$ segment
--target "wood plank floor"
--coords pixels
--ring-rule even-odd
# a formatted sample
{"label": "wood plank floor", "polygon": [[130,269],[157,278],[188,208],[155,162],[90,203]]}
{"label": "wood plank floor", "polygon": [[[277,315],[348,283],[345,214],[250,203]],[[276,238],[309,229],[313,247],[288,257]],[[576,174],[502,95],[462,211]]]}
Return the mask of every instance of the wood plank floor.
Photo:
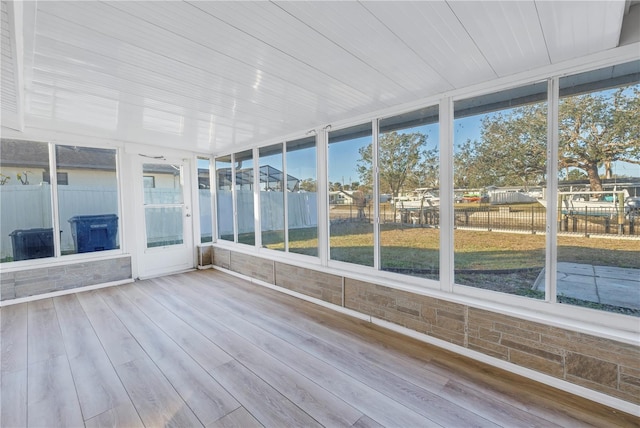
{"label": "wood plank floor", "polygon": [[1,427],[43,426],[206,427],[439,427],[521,427],[635,426],[639,421],[633,417],[433,347],[373,325],[215,271],[199,271],[142,281],[132,284],[3,307],[0,311],[1,341]]}

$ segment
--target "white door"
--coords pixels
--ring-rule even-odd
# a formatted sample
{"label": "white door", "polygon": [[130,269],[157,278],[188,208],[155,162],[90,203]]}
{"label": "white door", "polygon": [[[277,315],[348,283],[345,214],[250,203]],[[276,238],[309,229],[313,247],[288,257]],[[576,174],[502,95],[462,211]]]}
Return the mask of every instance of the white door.
{"label": "white door", "polygon": [[194,267],[194,256],[192,222],[189,162],[184,160],[165,160],[141,158],[139,162],[139,184],[138,189],[142,189],[142,193],[138,199],[141,204],[138,210],[138,224],[142,225],[137,234],[139,245],[139,260],[138,267],[139,277],[148,277],[180,271]]}

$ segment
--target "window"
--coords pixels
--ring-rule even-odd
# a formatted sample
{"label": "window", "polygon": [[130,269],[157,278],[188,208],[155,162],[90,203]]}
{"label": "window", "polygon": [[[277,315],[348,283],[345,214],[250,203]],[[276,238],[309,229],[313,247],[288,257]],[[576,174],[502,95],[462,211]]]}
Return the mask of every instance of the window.
{"label": "window", "polygon": [[143,176],[143,186],[145,189],[154,188],[155,188],[155,177],[153,176]]}
{"label": "window", "polygon": [[455,283],[518,295],[545,298],[544,287],[539,280],[544,276],[546,243],[544,235],[536,232],[544,232],[546,227],[546,213],[544,205],[538,199],[546,177],[547,106],[546,100],[547,86],[544,82],[454,102],[454,182],[455,192],[454,273]]}
{"label": "window", "polygon": [[59,181],[57,191],[61,254],[65,255],[115,249],[119,248],[118,235],[118,185],[116,167],[116,151],[112,149],[104,149],[57,145],[55,151],[57,168],[73,171],[73,185],[63,185]]}
{"label": "window", "polygon": [[640,276],[640,246],[637,240],[640,215],[640,60],[589,72],[567,76],[560,79],[558,174],[557,301],[563,303],[640,316],[640,293],[637,280]]}
{"label": "window", "polygon": [[254,198],[254,166],[253,155],[251,149],[246,151],[234,154],[235,176],[235,191],[236,201],[237,223],[238,242],[244,244],[251,245],[255,245]]}
{"label": "window", "polygon": [[373,179],[370,167],[373,153],[372,148],[372,127],[370,122],[361,125],[329,132],[328,161],[329,216],[330,224],[329,236],[331,260],[343,261],[368,266],[374,266],[373,225],[372,219],[373,209],[371,198],[373,187]]}
{"label": "window", "polygon": [[[260,180],[255,180],[252,150],[217,159],[219,227],[220,239],[234,240],[255,245],[254,186],[259,184],[262,246],[276,250],[318,256],[328,240],[327,263],[344,262],[372,268],[370,274],[382,271],[404,274],[406,283],[420,284],[422,279],[441,280],[440,264],[450,266],[445,278],[453,274],[454,292],[474,296],[496,296],[496,292],[527,298],[533,308],[557,308],[532,299],[640,316],[640,292],[636,278],[640,277],[640,121],[640,60],[577,74],[569,75],[453,101],[453,131],[453,159],[444,149],[442,165],[453,164],[453,193],[442,195],[440,179],[441,152],[439,106],[433,106],[329,132],[326,163],[328,236],[319,236],[318,218],[316,137],[310,137],[258,149]],[[447,212],[446,223],[453,222],[453,261],[449,254],[450,246],[441,254],[441,212]],[[233,202],[237,212],[235,230],[232,212]],[[504,302],[523,301],[503,295]],[[549,138],[557,123],[558,135]],[[440,290],[449,290],[450,284],[441,284]],[[557,88],[549,104],[550,90]],[[452,203],[441,207],[442,200]]]}
{"label": "window", "polygon": [[[381,269],[426,278],[439,279],[439,158],[438,105],[398,116],[382,119],[379,124],[378,153],[380,220],[380,261]],[[371,162],[364,157],[359,165],[370,176]]]}
{"label": "window", "polygon": [[207,158],[203,158],[197,157],[197,166],[199,205],[200,235],[200,242],[203,243],[212,242],[212,202],[210,178],[210,160]]}
{"label": "window", "polygon": [[[66,172],[57,172],[57,184],[60,185],[67,185],[69,184],[68,177],[68,173]],[[42,182],[50,184],[50,173],[47,171],[43,171],[42,176]]]}
{"label": "window", "polygon": [[216,176],[216,189],[217,239],[234,242],[234,221],[233,198],[232,162],[231,155],[220,157],[215,159]]}
{"label": "window", "polygon": [[0,176],[2,185],[0,187],[0,226],[2,238],[0,261],[5,262],[50,257],[54,257],[53,225],[51,207],[51,189],[48,181],[38,179],[42,176],[47,176],[50,170],[48,144],[36,142],[1,139],[0,156]]}
{"label": "window", "polygon": [[287,191],[288,233],[288,252],[318,256],[318,240],[317,169],[316,164],[317,160],[315,136],[302,139],[286,142],[286,169],[288,177]]}
{"label": "window", "polygon": [[[2,239],[1,262],[24,260],[119,249],[119,208],[118,173],[116,167],[116,150],[51,144],[36,142],[2,139],[0,159],[1,176],[0,199],[0,218],[1,234],[12,239]],[[57,208],[57,224],[53,223],[52,208],[55,204]],[[57,184],[55,190],[50,184],[52,174],[56,174]],[[55,157],[50,160],[50,152]]]}
{"label": "window", "polygon": [[259,176],[261,215],[262,246],[281,251],[285,251],[285,228],[284,223],[285,219],[284,210],[285,204],[284,195],[288,182],[284,172],[282,144],[278,144],[266,147],[259,148]]}

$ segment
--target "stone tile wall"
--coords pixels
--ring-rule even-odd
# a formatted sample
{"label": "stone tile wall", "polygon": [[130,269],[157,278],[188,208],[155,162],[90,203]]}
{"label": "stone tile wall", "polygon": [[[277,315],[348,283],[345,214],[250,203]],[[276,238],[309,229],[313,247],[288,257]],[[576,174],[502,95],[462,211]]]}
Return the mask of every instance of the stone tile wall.
{"label": "stone tile wall", "polygon": [[407,292],[365,282],[346,278],[345,283],[345,307],[391,322],[416,331],[436,337],[461,346],[465,345],[466,308],[464,306],[438,299]]}
{"label": "stone tile wall", "polygon": [[275,275],[274,262],[270,260],[259,258],[241,253],[235,252],[230,252],[230,270],[250,277],[258,279],[271,284],[275,284]]}
{"label": "stone tile wall", "polygon": [[290,265],[284,263],[276,262],[275,267],[275,284],[282,287],[334,304],[343,306],[343,296],[342,277],[308,269]]}
{"label": "stone tile wall", "polygon": [[202,267],[211,266],[213,257],[213,247],[209,245],[198,245],[197,248],[197,254],[198,266]]}
{"label": "stone tile wall", "polygon": [[123,257],[94,261],[81,262],[57,266],[37,268],[31,268],[19,271],[9,272],[3,272],[0,278],[0,300],[7,300],[31,296],[50,292],[71,289],[91,285],[113,282],[132,278],[131,259],[129,255]]}
{"label": "stone tile wall", "polygon": [[469,347],[476,350],[487,353],[486,349],[494,350],[499,357],[518,365],[526,367],[635,403],[640,403],[640,347],[601,338],[586,334],[537,323],[469,307]]}
{"label": "stone tile wall", "polygon": [[640,347],[616,341],[526,320],[464,305],[353,279],[319,272],[309,268],[303,268],[224,250],[214,249],[214,266],[225,267],[227,255],[231,262],[232,270],[271,283],[270,278],[274,278],[277,285],[405,327],[451,343],[597,391],[640,405]]}
{"label": "stone tile wall", "polygon": [[225,269],[230,269],[230,251],[228,250],[216,247],[213,247],[212,259],[211,261],[213,265],[218,266]]}

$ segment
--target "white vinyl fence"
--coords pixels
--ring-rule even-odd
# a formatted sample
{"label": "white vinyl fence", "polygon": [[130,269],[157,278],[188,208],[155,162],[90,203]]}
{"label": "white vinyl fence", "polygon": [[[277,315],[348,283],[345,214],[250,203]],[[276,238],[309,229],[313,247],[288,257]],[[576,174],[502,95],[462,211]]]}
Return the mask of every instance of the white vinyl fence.
{"label": "white vinyl fence", "polygon": [[[316,227],[318,223],[317,214],[317,193],[288,193],[288,216],[289,229]],[[260,192],[261,204],[261,225],[263,231],[283,230],[284,209],[283,194],[279,192]],[[233,211],[231,191],[219,190],[217,196],[218,214],[219,235],[233,235]],[[246,233],[254,230],[253,201],[253,192],[238,192],[238,219],[239,233]]]}
{"label": "white vinyl fence", "polygon": [[[1,219],[0,230],[0,258],[13,257],[13,250],[10,235],[14,230],[25,230],[37,228],[52,228],[51,203],[50,199],[51,191],[49,184],[44,183],[37,185],[5,185],[0,188],[0,200]],[[69,219],[78,215],[99,215],[118,214],[118,194],[116,188],[107,188],[80,186],[60,186],[58,191],[60,212],[61,242],[62,252],[74,251],[74,244]],[[317,226],[317,193],[288,193],[289,219],[289,229],[312,227]],[[283,195],[278,192],[261,192],[262,208],[262,227],[264,231],[283,229],[284,210]],[[238,192],[238,215],[239,233],[251,232],[254,228],[253,205],[253,192]],[[233,211],[230,191],[218,191],[218,200],[219,228],[222,235],[233,235]],[[160,237],[180,236],[181,224],[167,221],[153,225],[155,216],[148,216],[148,230],[157,231]],[[145,195],[148,202],[161,203],[170,203],[175,201],[176,193],[166,194],[166,189],[145,189]],[[201,231],[203,235],[211,234],[212,224],[206,211],[202,218]],[[200,206],[209,206],[210,190],[200,189]]]}
{"label": "white vinyl fence", "polygon": [[[13,251],[10,235],[14,230],[25,230],[37,228],[52,228],[51,201],[50,197],[51,193],[49,184],[44,183],[37,185],[4,185],[0,190],[0,206],[2,223],[0,225],[0,258],[13,256]],[[62,252],[74,251],[74,244],[69,219],[78,215],[95,215],[118,214],[118,202],[117,189],[109,188],[74,186],[60,186],[58,190],[61,234],[60,235]]]}

